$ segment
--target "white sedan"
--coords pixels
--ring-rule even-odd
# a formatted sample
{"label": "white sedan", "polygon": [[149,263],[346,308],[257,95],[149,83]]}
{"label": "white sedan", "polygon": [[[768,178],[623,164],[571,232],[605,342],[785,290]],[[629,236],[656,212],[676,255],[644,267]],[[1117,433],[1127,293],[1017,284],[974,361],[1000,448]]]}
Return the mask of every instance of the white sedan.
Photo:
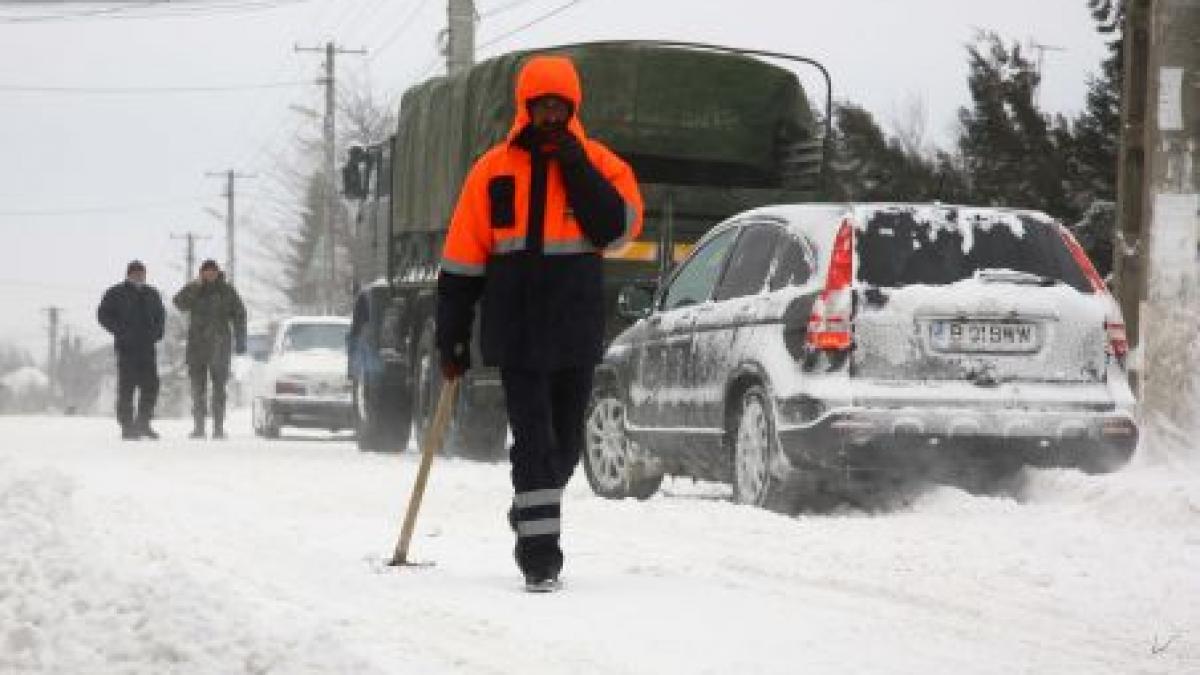
{"label": "white sedan", "polygon": [[255,434],[271,438],[278,437],[281,427],[326,428],[333,432],[354,426],[354,418],[346,346],[350,320],[342,317],[294,317],[284,321],[279,328],[267,362],[255,385],[252,417]]}

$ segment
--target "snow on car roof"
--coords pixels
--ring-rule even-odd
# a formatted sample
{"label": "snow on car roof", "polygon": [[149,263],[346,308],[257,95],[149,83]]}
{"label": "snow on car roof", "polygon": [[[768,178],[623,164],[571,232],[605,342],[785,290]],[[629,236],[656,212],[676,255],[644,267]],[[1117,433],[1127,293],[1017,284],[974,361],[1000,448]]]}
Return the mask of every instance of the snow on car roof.
{"label": "snow on car roof", "polygon": [[909,210],[932,218],[935,213],[952,211],[985,214],[1016,216],[1026,216],[1049,221],[1054,220],[1038,210],[1011,207],[989,206],[980,206],[935,202],[832,202],[828,203],[787,203],[763,206],[746,211],[741,216],[763,215],[809,217],[816,215],[826,216],[839,213],[861,216],[880,211]]}
{"label": "snow on car roof", "polygon": [[[1040,211],[1021,208],[989,206],[975,206],[934,202],[842,202],[838,203],[794,203],[763,206],[739,214],[730,220],[758,217],[782,218],[812,231],[833,235],[844,217],[851,215],[858,229],[865,227],[877,214],[910,213],[915,222],[941,229],[956,229],[964,234],[964,248],[970,249],[973,229],[986,230],[995,225],[1007,226],[1017,237],[1024,236],[1024,224],[1030,220],[1050,224],[1056,220]],[[975,227],[962,229],[964,223],[970,223]]]}

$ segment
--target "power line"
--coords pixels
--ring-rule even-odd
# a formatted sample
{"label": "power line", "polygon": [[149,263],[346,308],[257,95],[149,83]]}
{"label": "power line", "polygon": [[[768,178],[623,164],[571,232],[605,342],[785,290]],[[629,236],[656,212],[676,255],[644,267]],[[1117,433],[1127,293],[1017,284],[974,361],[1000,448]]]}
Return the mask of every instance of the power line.
{"label": "power line", "polygon": [[411,25],[417,14],[427,5],[429,0],[420,0],[398,25],[396,29],[366,58],[366,63],[370,64],[385,50],[393,44]]}
{"label": "power line", "polygon": [[[242,128],[244,133],[249,134],[251,138],[257,138],[258,124],[269,104],[276,108],[284,101],[277,89],[275,92],[258,94],[251,106],[251,113],[243,117],[246,121]],[[281,34],[288,34],[296,32],[300,25],[313,25],[315,9],[320,5],[309,5],[305,11],[296,11]],[[282,77],[284,72],[293,67],[294,59],[281,57],[275,70],[271,75],[272,79]],[[247,149],[235,164],[246,165],[252,158],[252,154],[258,153],[251,142],[244,142],[240,144]],[[268,140],[260,140],[257,147],[262,147],[267,144]],[[295,99],[295,95],[288,97]]]}
{"label": "power line", "polygon": [[[17,23],[52,21],[77,18],[101,18],[125,12],[131,9],[144,8],[162,4],[170,0],[145,0],[136,3],[132,6],[120,7],[108,7],[78,12],[72,12],[49,15],[36,15],[24,17],[6,16],[0,18],[0,22]],[[50,4],[48,3],[18,2],[0,2],[0,5],[12,5],[23,4],[29,6],[36,4]]]}
{"label": "power line", "polygon": [[513,0],[507,3],[499,5],[484,11],[479,14],[479,19],[484,19],[501,14],[527,4],[535,0]]}
{"label": "power line", "polygon": [[[21,24],[74,21],[150,19],[168,17],[207,17],[225,14],[242,13],[274,9],[308,2],[312,0],[231,0],[227,2],[192,3],[182,4],[168,0],[147,0],[142,2],[132,2],[125,5],[113,6],[71,12],[63,11],[52,14],[33,14],[29,15],[11,14],[0,15],[0,23]],[[23,4],[28,6],[35,3],[0,2],[0,6]],[[36,3],[44,5],[50,3]]]}
{"label": "power line", "polygon": [[274,89],[307,86],[311,85],[312,81],[287,81],[283,82],[236,85],[223,85],[119,87],[48,86],[0,84],[0,91],[32,93],[97,94],[138,95],[168,93],[206,93]]}
{"label": "power line", "polygon": [[477,50],[482,50],[506,39],[529,28],[553,17],[582,2],[584,0],[571,0],[515,28],[501,34],[479,45]]}
{"label": "power line", "polygon": [[169,201],[94,207],[85,207],[74,209],[39,209],[17,210],[0,210],[0,217],[50,217],[80,215],[112,213],[125,213],[143,210],[149,210],[172,207],[202,201],[206,197],[195,197]]}

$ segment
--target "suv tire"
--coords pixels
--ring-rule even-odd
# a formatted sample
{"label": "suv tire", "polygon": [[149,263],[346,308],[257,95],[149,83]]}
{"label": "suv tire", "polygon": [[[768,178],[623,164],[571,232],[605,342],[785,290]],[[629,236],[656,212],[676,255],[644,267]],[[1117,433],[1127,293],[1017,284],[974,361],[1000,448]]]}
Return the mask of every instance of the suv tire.
{"label": "suv tire", "polygon": [[780,451],[771,402],[766,390],[761,384],[754,384],[741,393],[727,433],[732,452],[733,470],[733,500],[737,503],[753,505],[793,516],[799,511],[800,496],[795,485],[772,472],[771,468],[776,462]]}
{"label": "suv tire", "polygon": [[585,416],[582,461],[588,482],[596,495],[611,499],[621,499],[631,497],[643,501],[656,493],[665,477],[662,473],[647,473],[633,456],[633,442],[628,436],[625,429],[625,404],[611,386],[601,384],[594,389]]}

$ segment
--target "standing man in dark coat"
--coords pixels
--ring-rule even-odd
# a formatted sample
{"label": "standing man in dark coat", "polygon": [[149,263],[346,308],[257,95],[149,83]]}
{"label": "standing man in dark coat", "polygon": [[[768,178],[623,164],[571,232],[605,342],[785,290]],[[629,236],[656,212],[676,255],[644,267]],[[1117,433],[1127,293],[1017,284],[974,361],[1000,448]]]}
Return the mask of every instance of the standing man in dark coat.
{"label": "standing man in dark coat", "polygon": [[516,118],[507,138],[482,156],[468,173],[446,238],[438,281],[437,338],[444,378],[459,378],[469,366],[470,335],[476,301],[482,296],[481,346],[485,363],[499,366],[514,443],[510,452],[514,500],[508,516],[517,536],[515,556],[530,591],[555,590],[564,559],[559,543],[562,493],[580,457],[585,411],[591,390],[592,370],[604,352],[603,252],[636,238],[641,230],[643,204],[632,168],[604,145],[587,137],[578,117],[583,93],[572,61],[559,56],[536,56],[523,65],[516,84]]}
{"label": "standing man in dark coat", "polygon": [[226,400],[226,385],[230,371],[231,351],[241,354],[246,352],[246,313],[242,300],[233,286],[226,281],[216,262],[210,259],[202,262],[199,278],[188,283],[174,296],[174,304],[180,311],[190,313],[186,353],[186,359],[192,391],[194,427],[190,438],[205,438],[205,419],[208,408],[207,386],[211,379],[212,387],[213,439],[225,438],[224,423]]}
{"label": "standing man in dark coat", "polygon": [[[164,336],[165,312],[159,291],[146,283],[146,267],[141,261],[135,260],[127,264],[126,280],[109,288],[103,297],[97,312],[99,323],[113,336],[118,368],[117,418],[121,426],[123,439],[160,438],[150,425],[159,389],[155,344]],[[140,392],[136,415],[133,406],[134,389]]]}

